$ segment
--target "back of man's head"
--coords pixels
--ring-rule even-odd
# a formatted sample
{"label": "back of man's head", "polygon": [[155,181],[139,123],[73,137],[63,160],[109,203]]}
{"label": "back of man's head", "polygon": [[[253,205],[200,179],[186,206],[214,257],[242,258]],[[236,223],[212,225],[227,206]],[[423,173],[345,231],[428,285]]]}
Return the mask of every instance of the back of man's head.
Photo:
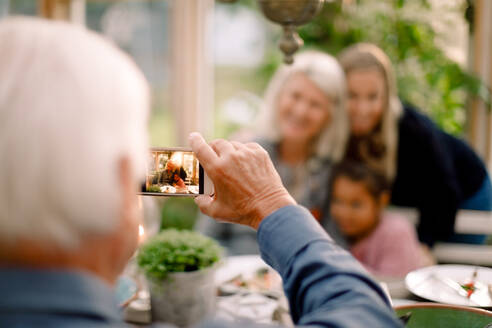
{"label": "back of man's head", "polygon": [[149,101],[148,87],[142,74],[128,57],[101,37],[82,28],[65,23],[18,17],[0,20],[0,240],[7,245],[15,245],[18,241],[28,240],[41,243],[48,242],[64,249],[76,249],[85,236],[109,234],[118,226],[123,199],[119,187],[118,160],[128,158],[132,179],[140,178],[144,170],[144,162],[147,143],[146,124]]}

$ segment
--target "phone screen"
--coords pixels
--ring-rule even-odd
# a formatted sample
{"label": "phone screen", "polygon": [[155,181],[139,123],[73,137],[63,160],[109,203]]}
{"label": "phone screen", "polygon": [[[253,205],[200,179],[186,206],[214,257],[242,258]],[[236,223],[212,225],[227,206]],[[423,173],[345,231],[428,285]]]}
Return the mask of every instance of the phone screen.
{"label": "phone screen", "polygon": [[199,194],[203,194],[203,170],[198,161],[194,153],[190,149],[174,148],[152,148],[149,153],[147,163],[147,170],[145,183],[142,186],[142,190],[141,194],[159,196],[195,196]]}

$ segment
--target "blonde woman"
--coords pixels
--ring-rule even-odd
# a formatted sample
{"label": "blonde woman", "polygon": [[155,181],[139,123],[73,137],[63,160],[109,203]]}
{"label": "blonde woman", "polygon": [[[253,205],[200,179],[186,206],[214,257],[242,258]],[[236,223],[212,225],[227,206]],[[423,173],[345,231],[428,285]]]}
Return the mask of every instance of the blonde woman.
{"label": "blonde woman", "polygon": [[338,58],[346,74],[348,95],[347,110],[349,115],[351,133],[346,157],[352,160],[361,161],[382,172],[393,182],[392,204],[417,208],[420,213],[420,222],[418,227],[419,239],[430,246],[438,239],[450,239],[465,242],[482,242],[483,238],[473,239],[468,236],[453,236],[454,219],[458,208],[482,210],[492,210],[492,187],[484,164],[468,145],[462,141],[442,131],[429,119],[410,106],[402,106],[397,94],[396,82],[390,60],[380,48],[371,44],[356,44],[343,51]]}

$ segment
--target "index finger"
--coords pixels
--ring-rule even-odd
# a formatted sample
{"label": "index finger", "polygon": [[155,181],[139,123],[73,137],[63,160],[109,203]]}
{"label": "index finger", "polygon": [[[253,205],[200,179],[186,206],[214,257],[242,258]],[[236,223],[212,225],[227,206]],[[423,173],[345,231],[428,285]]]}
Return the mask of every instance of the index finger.
{"label": "index finger", "polygon": [[199,161],[205,169],[209,166],[213,164],[218,158],[218,156],[213,149],[209,146],[201,135],[196,132],[194,132],[189,135],[189,142],[191,147]]}

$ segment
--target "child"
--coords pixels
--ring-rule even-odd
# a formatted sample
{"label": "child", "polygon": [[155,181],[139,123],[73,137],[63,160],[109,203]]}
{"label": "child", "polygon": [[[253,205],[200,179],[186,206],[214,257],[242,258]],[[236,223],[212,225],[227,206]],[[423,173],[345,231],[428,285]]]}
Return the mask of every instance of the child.
{"label": "child", "polygon": [[334,167],[330,183],[331,187],[330,212],[333,219],[342,233],[349,243],[351,253],[356,258],[372,273],[379,276],[386,276],[401,277],[413,270],[423,266],[425,262],[424,257],[413,226],[407,221],[400,217],[383,213],[390,198],[389,186],[384,176],[360,164],[352,162],[343,162]]}
{"label": "child", "polygon": [[172,185],[176,188],[178,192],[186,192],[187,190],[187,188],[183,180],[179,175],[179,171],[175,171],[173,174],[173,181]]}

